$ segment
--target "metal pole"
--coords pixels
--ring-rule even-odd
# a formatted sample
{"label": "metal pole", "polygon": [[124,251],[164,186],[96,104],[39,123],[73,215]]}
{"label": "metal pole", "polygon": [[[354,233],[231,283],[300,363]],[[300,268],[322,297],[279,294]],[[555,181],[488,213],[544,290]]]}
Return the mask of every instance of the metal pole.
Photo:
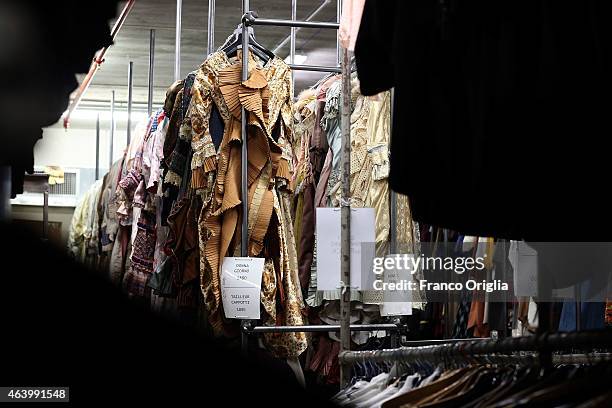
{"label": "metal pole", "polygon": [[215,12],[216,0],[208,0],[208,13],[207,44],[207,55],[213,54],[214,50],[215,19]]}
{"label": "metal pole", "polygon": [[294,71],[301,71],[324,72],[330,72],[341,73],[341,68],[339,67],[333,67],[313,65],[288,64],[290,68]]}
{"label": "metal pole", "polygon": [[333,22],[322,22],[302,21],[298,21],[279,19],[266,19],[256,18],[252,14],[247,16],[246,17],[249,26],[266,26],[285,27],[308,28],[333,29],[337,30],[339,27],[339,23]]}
{"label": "metal pole", "polygon": [[[341,271],[342,281],[341,285],[342,289],[341,310],[341,351],[345,351],[350,350],[351,343],[350,324],[350,301],[351,293],[350,248],[351,244],[350,223],[351,218],[350,197],[350,117],[351,112],[350,99],[350,58],[348,49],[342,49],[342,94],[341,127],[342,137],[341,141],[342,181],[341,224]],[[350,369],[346,366],[341,366],[341,387],[350,382]]]}
{"label": "metal pole", "polygon": [[148,90],[147,113],[149,117],[152,113],[153,98],[154,76],[154,62],[155,54],[154,56],[155,48],[155,29],[150,29],[149,59],[148,82]]}
{"label": "metal pole", "polygon": [[49,187],[48,180],[45,187],[45,191],[43,193],[43,232],[42,236],[43,240],[47,240],[48,236],[48,230],[49,208]]}
{"label": "metal pole", "polygon": [[395,254],[397,251],[397,196],[394,191],[390,191],[390,250],[390,254]]}
{"label": "metal pole", "polygon": [[10,203],[12,178],[11,174],[12,170],[11,166],[5,165],[0,166],[0,222],[9,222],[11,218],[11,205]]}
{"label": "metal pole", "polygon": [[[318,7],[303,20],[309,22],[321,12],[332,0],[324,0],[319,7]],[[276,54],[291,40],[291,35],[286,37],[273,48],[272,52]],[[302,27],[297,27],[295,31],[296,33],[300,31]]]}
{"label": "metal pole", "polygon": [[577,283],[574,287],[575,299],[575,311],[576,315],[575,317],[576,331],[581,331],[582,329],[581,318],[581,283]]}
{"label": "metal pole", "polygon": [[[390,193],[390,253],[395,254],[397,250],[397,196],[395,191],[391,190]],[[393,129],[394,111],[394,101],[395,97],[394,92],[394,87],[390,91],[390,124],[389,129]],[[389,151],[391,152],[392,135],[391,133],[388,141]],[[412,236],[412,230],[411,233]]]}
{"label": "metal pole", "polygon": [[[241,190],[242,212],[241,243],[241,257],[248,257],[248,251],[248,154],[247,143],[248,139],[247,130],[247,112],[244,106],[242,106],[241,113],[241,128],[242,132],[241,159]],[[248,26],[243,21],[242,28],[242,81],[246,81],[248,78],[249,45]],[[248,338],[243,332],[242,339],[242,351],[245,355],[248,350]],[[243,15],[249,12],[249,0],[242,0]],[[250,324],[246,321],[243,321],[242,324]]]}
{"label": "metal pole", "polygon": [[[66,129],[69,124],[71,114],[76,109],[92,82],[95,75],[98,71],[104,61],[104,57],[110,46],[110,45],[99,50],[94,57],[89,70],[75,94],[69,106],[64,115],[63,124]],[[124,24],[128,16],[134,5],[135,0],[128,0],[121,13],[117,19],[110,33],[111,40],[108,44],[113,44],[120,30]]]}
{"label": "metal pole", "polygon": [[[290,64],[295,64],[296,39],[296,27],[291,27],[290,40]],[[292,20],[295,21],[297,20],[297,0],[292,0],[291,17]],[[295,89],[295,74],[293,71],[291,78],[292,84],[292,89]],[[294,95],[290,95],[292,101]]]}
{"label": "metal pole", "polygon": [[96,119],[96,135],[95,156],[95,179],[98,180],[99,178],[99,159],[100,153],[99,155],[100,139],[100,115],[98,112]]}
{"label": "metal pole", "polygon": [[[248,186],[247,182],[248,178],[248,162],[247,139],[247,113],[243,105],[241,118],[242,130],[242,145],[241,156],[242,160],[241,179],[242,220],[241,243],[241,256],[248,256]],[[248,80],[248,57],[249,43],[248,28],[246,24],[242,24],[242,48],[243,52],[242,59],[242,81]],[[243,0],[243,8],[247,13],[249,9],[249,0]]]}
{"label": "metal pole", "polygon": [[133,88],[133,63],[134,62],[130,61],[128,67],[128,90],[127,113],[127,131],[126,146],[129,146],[131,141],[131,116],[132,110]]}
{"label": "metal pole", "polygon": [[114,154],[113,150],[114,136],[116,124],[115,123],[115,90],[112,90],[111,93],[110,116],[110,124],[109,147],[109,171],[112,166],[113,162],[113,154]]}
{"label": "metal pole", "polygon": [[[336,39],[336,46],[337,64],[340,65],[340,63],[343,59],[342,49],[341,49],[339,37],[337,34]],[[342,0],[337,0],[337,12],[336,21],[338,25],[338,27],[341,19],[342,8],[343,6],[342,4]],[[349,70],[349,75],[350,73],[350,68]]]}
{"label": "metal pole", "polygon": [[181,46],[181,34],[182,12],[182,0],[176,0],[176,20],[175,43],[175,56],[174,77],[175,81],[180,79],[180,68]]}

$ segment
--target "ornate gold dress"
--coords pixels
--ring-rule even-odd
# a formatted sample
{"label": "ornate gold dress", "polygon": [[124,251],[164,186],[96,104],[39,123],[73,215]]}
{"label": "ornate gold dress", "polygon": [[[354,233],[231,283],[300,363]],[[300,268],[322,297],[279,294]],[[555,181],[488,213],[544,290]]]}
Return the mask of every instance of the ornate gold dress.
{"label": "ornate gold dress", "polygon": [[[268,325],[304,325],[302,296],[297,271],[297,256],[290,202],[292,194],[291,185],[294,158],[292,146],[292,90],[290,68],[280,58],[273,58],[264,65],[249,55],[249,72],[247,81],[241,81],[242,69],[242,54],[230,60],[222,51],[211,55],[197,71],[192,91],[192,98],[185,121],[191,129],[191,142],[193,151],[191,188],[203,199],[198,224],[200,255],[201,286],[211,325],[217,334],[225,333],[220,288],[220,266],[224,256],[239,256],[241,231],[241,147],[243,140],[241,125],[242,107],[246,108],[248,125],[248,256],[266,258],[262,281],[261,301],[265,315],[263,322]],[[308,347],[305,333],[266,334],[266,344],[278,357],[296,357]],[[217,149],[210,133],[209,121],[213,104],[217,107],[224,123],[223,137]]]}

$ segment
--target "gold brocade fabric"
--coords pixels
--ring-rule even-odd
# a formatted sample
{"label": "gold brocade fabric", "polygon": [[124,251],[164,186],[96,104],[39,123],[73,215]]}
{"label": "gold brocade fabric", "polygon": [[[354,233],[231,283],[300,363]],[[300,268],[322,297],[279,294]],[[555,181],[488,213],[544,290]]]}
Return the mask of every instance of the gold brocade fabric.
{"label": "gold brocade fabric", "polygon": [[370,207],[375,209],[376,229],[376,250],[377,256],[383,256],[388,253],[390,215],[389,210],[389,192],[388,183],[389,165],[388,146],[390,131],[390,93],[386,92],[376,99],[365,97],[359,94],[358,87],[354,86],[352,93],[355,98],[355,107],[351,115],[351,205],[355,207]]}
{"label": "gold brocade fabric", "polygon": [[365,200],[365,206],[375,208],[377,256],[384,256],[388,251],[390,216],[388,179],[389,171],[389,155],[390,119],[390,92],[385,92],[379,100],[369,100],[370,107],[367,122],[367,153],[371,162],[370,177],[372,181]]}
{"label": "gold brocade fabric", "polygon": [[[303,302],[297,272],[297,259],[289,201],[293,166],[291,100],[293,94],[290,69],[280,58],[273,58],[264,67],[249,54],[249,73],[247,81],[242,81],[242,54],[231,60],[221,51],[213,54],[205,61],[197,72],[192,91],[192,100],[188,110],[192,129],[192,188],[202,197],[203,207],[199,219],[201,286],[211,325],[217,334],[225,333],[220,288],[220,265],[225,256],[235,256],[239,250],[241,222],[241,146],[243,142],[241,123],[242,107],[248,113],[248,218],[249,256],[266,258],[262,284],[262,303],[265,325],[304,325]],[[267,346],[279,357],[296,357],[307,348],[305,333],[284,333],[265,336]],[[218,108],[225,125],[223,137],[219,149],[215,148],[208,125],[213,104]]]}

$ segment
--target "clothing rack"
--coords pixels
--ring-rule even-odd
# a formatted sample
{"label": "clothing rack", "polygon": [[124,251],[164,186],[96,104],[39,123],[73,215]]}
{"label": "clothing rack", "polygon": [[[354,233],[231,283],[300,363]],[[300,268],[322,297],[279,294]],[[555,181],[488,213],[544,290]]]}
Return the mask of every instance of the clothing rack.
{"label": "clothing rack", "polygon": [[[543,367],[549,367],[555,359],[552,359],[552,351],[570,351],[580,349],[587,349],[591,350],[599,348],[604,349],[612,347],[612,330],[546,334],[534,336],[512,337],[497,340],[487,339],[460,341],[456,339],[451,343],[413,347],[402,347],[397,349],[366,351],[345,351],[340,353],[339,357],[341,365],[348,365],[365,361],[378,362],[411,361],[423,359],[434,362],[476,359],[481,356],[518,352],[537,352],[540,363]],[[551,354],[550,364],[541,358],[541,354]]]}
{"label": "clothing rack", "polygon": [[[349,156],[350,148],[350,61],[347,49],[342,51],[341,66],[332,67],[294,64],[295,36],[295,28],[317,28],[338,30],[341,5],[342,1],[338,0],[337,23],[302,21],[296,19],[296,0],[292,0],[292,19],[288,20],[259,18],[254,12],[250,10],[249,0],[242,0],[242,50],[248,50],[249,46],[248,28],[252,26],[268,26],[291,27],[291,69],[321,72],[339,72],[343,73],[342,92],[343,108],[341,114],[342,145],[343,204],[341,208],[342,215],[341,262],[341,286],[342,292],[341,309],[342,323],[339,328],[341,340],[341,350],[350,350],[350,332],[356,330],[371,330],[359,325],[350,326],[350,206],[347,199],[350,186],[350,161]],[[242,178],[241,182],[242,217],[241,256],[248,256],[248,200],[247,167],[248,157],[247,144],[242,142]],[[246,352],[248,341],[248,334],[258,332],[283,332],[287,330],[309,331],[318,330],[330,331],[330,327],[324,325],[321,329],[307,326],[293,328],[283,327],[276,328],[259,326],[251,329],[242,331],[242,350]],[[248,58],[243,58],[242,65],[242,80],[246,81],[248,77]],[[246,113],[243,106],[242,111],[242,134],[247,135],[247,124]],[[247,321],[243,321],[242,327],[250,325]],[[347,373],[341,373],[341,377],[346,377]],[[215,10],[209,10],[209,22],[210,14]]]}
{"label": "clothing rack", "polygon": [[[313,325],[291,326],[255,326],[243,325],[242,330],[247,332],[249,334],[272,333],[319,332],[341,332],[341,325]],[[350,326],[351,332],[356,331],[384,331],[396,333],[404,330],[403,326],[396,324],[354,324]]]}

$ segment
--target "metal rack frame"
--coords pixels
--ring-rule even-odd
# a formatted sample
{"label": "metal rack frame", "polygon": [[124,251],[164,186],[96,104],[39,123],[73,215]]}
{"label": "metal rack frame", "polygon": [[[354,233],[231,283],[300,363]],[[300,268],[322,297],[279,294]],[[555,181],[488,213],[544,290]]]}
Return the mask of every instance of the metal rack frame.
{"label": "metal rack frame", "polygon": [[[340,353],[339,358],[342,365],[349,365],[359,362],[368,361],[377,362],[420,359],[428,359],[435,361],[442,359],[467,359],[488,354],[522,352],[537,352],[541,367],[549,367],[552,363],[552,351],[605,348],[612,348],[612,330],[608,330],[580,332],[545,334],[534,336],[512,337],[495,340],[491,339],[465,340],[458,339],[440,340],[442,344],[424,345],[419,345],[415,347],[402,347],[397,349],[366,351],[345,351]],[[544,360],[542,354],[546,355]]]}
{"label": "metal rack frame", "polygon": [[[292,20],[272,19],[260,19],[253,11],[249,10],[249,0],[243,0],[242,28],[243,32],[243,49],[248,49],[250,36],[246,35],[249,26],[268,26],[291,27],[290,44],[290,69],[297,71],[343,73],[342,145],[343,165],[343,197],[348,198],[348,175],[350,171],[350,161],[343,159],[350,156],[350,99],[348,95],[350,87],[350,64],[348,51],[341,50],[337,42],[339,66],[300,65],[294,64],[296,32],[301,28],[339,29],[341,0],[338,0],[337,23],[309,21],[312,17],[332,0],[327,0],[304,20],[296,20],[296,0],[292,0]],[[394,324],[364,325],[351,325],[348,319],[350,312],[350,303],[348,299],[350,283],[350,230],[350,207],[343,203],[342,232],[342,281],[343,295],[341,305],[343,324],[339,325],[272,326],[253,326],[247,321],[243,321],[242,330],[242,342],[244,351],[247,341],[247,336],[260,333],[283,332],[341,332],[343,356],[341,361],[343,368],[350,358],[350,332],[383,330],[389,332],[394,336],[403,330],[402,326]],[[493,343],[487,339],[450,339],[401,342],[402,348],[390,352],[402,354],[405,347],[416,347],[431,346],[457,349],[458,343],[483,353],[481,346],[488,350],[507,349],[514,346],[516,350],[540,348],[543,365],[551,362],[550,349],[541,348],[542,344],[560,344],[568,339],[586,341],[588,333],[579,333],[578,338],[572,334],[552,335],[542,340],[543,331],[547,329],[546,324],[541,324],[539,337],[501,339]],[[180,78],[182,0],[176,0],[176,28],[174,72],[176,80]],[[247,232],[248,212],[246,194],[246,166],[242,166],[243,224],[241,242],[241,255],[246,257],[248,243]],[[147,113],[152,114],[155,30],[151,29],[150,34]],[[209,54],[214,51],[215,0],[209,0],[207,49]],[[113,147],[115,128],[115,90],[111,93],[110,109],[111,113],[109,139],[109,170],[113,163]],[[133,75],[133,64],[130,60],[128,67],[128,111],[127,144],[130,142]],[[395,227],[396,223],[395,204],[396,194],[392,192],[390,201],[391,211],[391,248],[395,251]],[[95,178],[99,178],[100,132],[100,119],[98,114],[96,125]],[[576,310],[576,325],[578,331],[581,327],[579,289],[577,293]],[[245,164],[248,158],[246,143],[242,144],[242,159]],[[242,118],[242,134],[246,135],[246,116],[243,107]],[[247,59],[243,59],[243,80],[247,79]],[[391,122],[393,122],[394,95],[392,90],[391,105]],[[547,322],[548,308],[543,307],[543,319]],[[377,356],[388,355],[389,349],[382,353],[376,350]],[[346,381],[346,368],[343,369],[342,379]],[[359,352],[359,359],[364,358],[366,352]],[[286,39],[278,45],[277,49],[286,44]],[[608,343],[612,340],[608,335]]]}
{"label": "metal rack frame", "polygon": [[[255,326],[243,325],[242,330],[248,334],[272,333],[319,332],[341,332],[341,325],[313,325],[291,326]],[[356,331],[385,331],[395,333],[403,331],[404,329],[401,325],[395,324],[352,324],[350,326],[351,332]]]}
{"label": "metal rack frame", "polygon": [[[154,92],[154,74],[155,52],[155,39],[156,29],[149,29],[149,55],[147,93],[147,115],[151,116],[152,112]],[[126,139],[126,147],[129,147],[131,140],[131,129],[132,123],[131,118],[133,103],[133,74],[134,66],[133,61],[129,61],[128,64],[127,116]],[[116,103],[115,98],[115,90],[111,90],[110,109],[109,146],[109,165],[108,170],[109,172],[113,164],[114,144],[114,139],[116,127],[115,112]],[[101,134],[100,125],[100,115],[98,114],[96,118],[96,135],[95,158],[95,180],[98,180],[100,175],[100,138]],[[175,60],[180,61],[180,48],[175,50]]]}
{"label": "metal rack frame", "polygon": [[[253,26],[268,26],[291,27],[290,68],[298,70],[325,72],[339,72],[343,73],[342,94],[343,107],[341,115],[342,147],[342,170],[344,203],[341,208],[342,217],[341,263],[341,283],[342,293],[341,308],[342,324],[337,327],[330,326],[270,327],[259,326],[250,328],[248,321],[243,321],[242,340],[242,348],[245,353],[248,345],[248,335],[252,333],[297,331],[302,332],[327,331],[339,330],[341,339],[341,350],[350,350],[350,332],[358,330],[373,330],[371,325],[350,325],[350,206],[347,199],[349,190],[350,164],[349,154],[350,150],[350,60],[348,50],[342,50],[341,66],[331,67],[294,64],[295,50],[295,28],[305,28],[338,29],[341,6],[342,1],[338,0],[337,23],[305,21],[296,20],[296,0],[292,0],[292,19],[288,20],[259,18],[249,7],[249,0],[242,0],[242,50],[248,50],[249,46],[248,27]],[[241,154],[242,162],[241,198],[242,204],[241,256],[248,256],[248,200],[247,167],[248,157],[247,144],[243,142]],[[248,77],[248,58],[243,58],[242,64],[242,80],[246,81]],[[245,109],[243,106],[241,127],[243,138],[247,133],[247,121]],[[381,326],[373,325],[388,330],[398,330],[398,325]],[[209,15],[209,21],[214,21],[214,16],[210,17],[211,9]],[[341,372],[341,377],[345,378],[347,373]]]}

